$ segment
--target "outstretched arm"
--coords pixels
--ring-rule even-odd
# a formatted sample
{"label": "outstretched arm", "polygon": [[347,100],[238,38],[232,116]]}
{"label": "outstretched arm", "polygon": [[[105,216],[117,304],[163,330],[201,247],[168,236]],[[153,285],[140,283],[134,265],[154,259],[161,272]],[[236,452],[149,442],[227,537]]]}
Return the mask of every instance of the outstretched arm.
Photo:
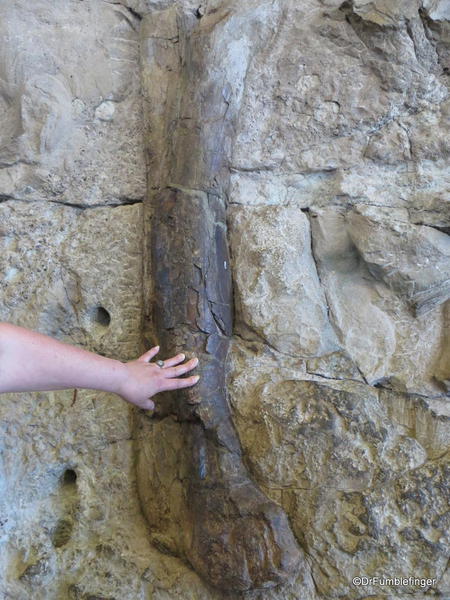
{"label": "outstretched arm", "polygon": [[195,358],[183,363],[185,357],[182,353],[164,361],[164,369],[149,361],[159,352],[159,347],[154,347],[135,360],[124,363],[118,360],[107,358],[34,331],[7,323],[0,323],[0,393],[26,391],[45,391],[78,388],[94,389],[118,394],[125,400],[145,409],[154,409],[154,403],[149,398],[158,392],[192,386],[199,380],[198,376],[183,378],[179,377],[195,368],[199,360]]}

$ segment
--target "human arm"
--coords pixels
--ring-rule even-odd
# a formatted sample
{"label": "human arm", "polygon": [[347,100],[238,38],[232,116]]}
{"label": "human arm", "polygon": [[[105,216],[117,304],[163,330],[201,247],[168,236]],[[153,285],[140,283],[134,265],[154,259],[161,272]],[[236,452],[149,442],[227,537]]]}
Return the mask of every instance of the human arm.
{"label": "human arm", "polygon": [[8,323],[0,322],[0,392],[45,391],[75,388],[84,388],[100,390],[117,394],[125,400],[142,408],[153,409],[155,404],[149,398],[158,392],[192,386],[198,381],[198,376],[178,378],[193,369],[198,364],[198,360],[194,358],[182,364],[185,357],[181,354],[164,361],[164,369],[149,361],[158,353],[159,347],[154,347],[133,361],[125,362],[105,357],[72,345],[57,340],[49,336]]}

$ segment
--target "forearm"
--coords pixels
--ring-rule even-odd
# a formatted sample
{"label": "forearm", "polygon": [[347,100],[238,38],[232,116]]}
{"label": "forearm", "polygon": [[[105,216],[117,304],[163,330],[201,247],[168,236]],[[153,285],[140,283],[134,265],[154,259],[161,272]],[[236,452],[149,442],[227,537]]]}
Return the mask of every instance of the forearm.
{"label": "forearm", "polygon": [[0,323],[0,392],[38,391],[58,390],[72,388],[86,388],[119,393],[125,377],[125,364],[117,360],[104,357],[75,346],[64,343],[42,334],[7,323]]}

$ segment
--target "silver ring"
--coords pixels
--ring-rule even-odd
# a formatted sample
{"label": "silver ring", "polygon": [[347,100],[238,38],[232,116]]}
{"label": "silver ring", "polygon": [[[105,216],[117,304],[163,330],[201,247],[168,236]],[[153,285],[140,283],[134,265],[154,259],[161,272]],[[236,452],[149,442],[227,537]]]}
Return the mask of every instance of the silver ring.
{"label": "silver ring", "polygon": [[157,360],[156,363],[160,368],[163,368],[164,366],[164,361],[160,360]]}

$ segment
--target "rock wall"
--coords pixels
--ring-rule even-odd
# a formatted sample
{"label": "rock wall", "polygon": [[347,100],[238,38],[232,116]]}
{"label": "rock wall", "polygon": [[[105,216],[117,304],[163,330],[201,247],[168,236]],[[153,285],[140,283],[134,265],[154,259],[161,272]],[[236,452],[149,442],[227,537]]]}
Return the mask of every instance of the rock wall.
{"label": "rock wall", "polygon": [[[1,396],[0,596],[17,600],[141,600],[242,598],[280,600],[449,597],[448,563],[450,328],[450,214],[448,201],[450,13],[446,0],[246,0],[241,2],[173,0],[66,0],[59,2],[0,1],[2,40],[0,52],[0,168],[1,318],[123,360],[132,359],[155,338],[158,325],[152,321],[153,289],[150,243],[153,216],[151,198],[167,184],[225,197],[234,295],[234,327],[227,364],[228,400],[248,471],[261,490],[283,509],[307,561],[283,587],[229,594],[196,575],[184,548],[189,522],[186,426],[169,413],[152,418],[110,395],[86,390]],[[355,576],[431,579],[435,582],[354,586]],[[200,62],[189,51],[201,37],[212,49]]]}

